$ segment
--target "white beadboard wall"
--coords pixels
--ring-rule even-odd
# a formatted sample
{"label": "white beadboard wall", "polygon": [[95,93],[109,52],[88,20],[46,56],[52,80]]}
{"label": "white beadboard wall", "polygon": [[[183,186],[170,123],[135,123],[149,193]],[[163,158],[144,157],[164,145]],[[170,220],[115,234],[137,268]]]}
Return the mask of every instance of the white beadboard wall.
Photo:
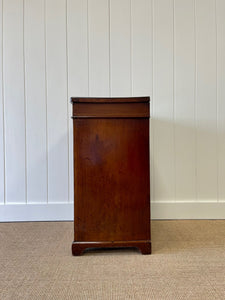
{"label": "white beadboard wall", "polygon": [[151,126],[150,130],[151,150],[151,214],[153,219],[212,218],[225,218],[225,4],[225,0],[0,0],[0,183],[0,221],[65,220],[73,220],[73,163],[71,105],[68,99],[72,96],[138,96],[149,95],[151,99]]}

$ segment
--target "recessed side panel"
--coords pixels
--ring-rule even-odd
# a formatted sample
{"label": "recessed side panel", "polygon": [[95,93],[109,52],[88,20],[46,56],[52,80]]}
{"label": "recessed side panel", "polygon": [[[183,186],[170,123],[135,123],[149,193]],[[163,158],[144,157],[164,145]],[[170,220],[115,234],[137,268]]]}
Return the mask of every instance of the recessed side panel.
{"label": "recessed side panel", "polygon": [[148,119],[76,119],[74,122],[74,147],[75,169],[75,211],[74,215],[75,223],[75,241],[117,241],[150,240],[150,198],[149,175],[149,123]]}

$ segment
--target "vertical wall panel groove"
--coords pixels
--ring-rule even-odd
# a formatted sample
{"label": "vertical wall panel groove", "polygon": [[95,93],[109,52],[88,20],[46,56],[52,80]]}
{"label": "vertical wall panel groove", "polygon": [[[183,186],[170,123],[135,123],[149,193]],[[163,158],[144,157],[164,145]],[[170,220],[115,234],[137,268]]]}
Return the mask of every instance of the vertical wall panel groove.
{"label": "vertical wall panel groove", "polygon": [[216,0],[214,0],[214,4],[215,8],[214,10],[215,18],[215,37],[216,43],[215,41],[216,51],[216,172],[216,190],[217,196],[216,194],[217,202],[219,201],[219,169],[218,150],[219,146],[218,131],[218,91],[218,67],[217,69],[218,63],[218,54],[217,43],[218,45],[217,36],[217,13],[216,15],[217,9],[216,4]]}
{"label": "vertical wall panel groove", "polygon": [[24,79],[23,77],[24,89],[24,115],[25,133],[25,201],[27,205],[27,191],[28,187],[27,180],[27,103],[26,94],[26,90],[25,67],[26,69],[25,63],[26,65],[25,58],[25,20],[25,0],[23,0],[23,73]]}
{"label": "vertical wall panel groove", "polygon": [[90,96],[109,96],[109,37],[109,19],[108,21],[109,15],[108,1],[102,0],[93,0],[89,2],[88,11],[88,20],[89,28],[88,26],[89,38],[89,64]]}
{"label": "vertical wall panel groove", "polygon": [[224,183],[225,179],[225,123],[225,65],[225,0],[217,0],[216,3],[217,35],[217,93],[218,105],[217,109],[218,117],[218,173],[218,199],[221,203],[225,201],[225,187]]}
{"label": "vertical wall panel groove", "polygon": [[214,0],[215,10],[214,8],[215,20],[215,38],[216,56],[216,75],[215,73],[216,79],[216,164],[217,172],[216,183],[217,199],[217,203],[219,200],[219,162],[218,155],[219,157],[218,151],[219,145],[218,126],[218,49],[217,44],[218,46],[217,28],[218,28],[217,23],[217,9],[216,0]]}
{"label": "vertical wall panel groove", "polygon": [[176,185],[176,195],[177,201],[194,201],[195,197],[195,125],[195,39],[194,16],[194,0],[176,0],[174,9],[175,19],[175,29],[174,58],[175,62],[174,79],[174,94],[175,100],[174,107],[175,147],[175,161],[176,175],[175,179]]}
{"label": "vertical wall panel groove", "polygon": [[194,85],[194,127],[195,143],[194,141],[195,147],[195,155],[194,159],[195,167],[195,174],[194,178],[195,182],[195,196],[194,200],[197,200],[198,198],[197,178],[197,136],[197,94],[197,37],[197,27],[196,8],[196,1],[198,0],[194,0],[194,28],[195,54],[195,59],[194,66],[195,70]]}
{"label": "vertical wall panel groove", "polygon": [[72,189],[71,185],[72,183],[70,180],[70,176],[72,176],[71,171],[72,171],[71,166],[73,163],[73,161],[71,153],[71,146],[73,138],[70,132],[71,131],[70,126],[71,104],[69,100],[69,87],[68,68],[68,1],[66,0],[65,4],[66,22],[65,30],[66,40],[66,89],[67,109],[67,135],[68,145],[67,149],[68,153],[67,152],[68,158],[68,202],[71,202],[72,196]]}
{"label": "vertical wall panel groove", "polygon": [[47,88],[47,44],[46,40],[47,30],[47,24],[46,17],[47,19],[46,10],[47,3],[46,5],[46,0],[44,0],[44,65],[45,75],[44,73],[45,79],[45,115],[46,133],[46,141],[45,139],[46,147],[46,157],[45,155],[46,161],[46,201],[48,204],[48,194],[49,196],[48,187],[48,176],[49,178],[48,171],[48,108],[47,93],[48,95]]}
{"label": "vertical wall panel groove", "polygon": [[1,34],[0,39],[0,204],[4,204],[5,200],[5,146],[4,119],[4,101],[3,96],[4,98],[3,85],[3,35],[3,0],[1,0],[0,3],[0,30]]}
{"label": "vertical wall panel groove", "polygon": [[29,0],[25,0],[24,12],[25,10],[24,25],[24,47],[25,69],[25,87],[26,109],[26,123],[27,173],[27,191],[28,203],[38,202],[47,202],[47,173],[46,150],[46,91],[45,62],[45,44],[44,1]]}
{"label": "vertical wall panel groove", "polygon": [[197,92],[196,90],[197,98],[197,175],[198,201],[217,201],[217,153],[216,149],[217,137],[216,93],[216,39],[215,16],[215,8],[214,1],[210,0],[196,0],[196,25],[197,58]]}
{"label": "vertical wall panel groove", "polygon": [[174,201],[178,200],[177,199],[176,186],[177,186],[176,179],[176,158],[175,154],[176,150],[176,142],[175,129],[175,125],[176,117],[175,119],[176,111],[175,113],[176,107],[176,97],[175,93],[176,83],[175,79],[176,71],[176,60],[175,62],[176,50],[175,45],[176,41],[176,37],[175,26],[176,26],[175,19],[175,0],[173,0],[173,140],[174,158],[174,165],[173,169],[174,183]]}
{"label": "vertical wall panel groove", "polygon": [[154,98],[153,102],[154,118],[154,155],[153,159],[154,169],[154,201],[174,201],[175,197],[174,192],[174,158],[175,160],[174,152],[173,107],[173,0],[160,0],[154,2],[154,85]]}
{"label": "vertical wall panel groove", "polygon": [[130,0],[112,0],[111,3],[111,59],[111,70],[112,96],[130,96],[131,88],[131,83],[130,76],[131,72],[130,57],[131,54],[130,49],[130,40],[131,36],[130,27]]}
{"label": "vertical wall panel groove", "polygon": [[132,7],[133,9],[133,4],[132,0],[130,0],[130,96],[133,96],[134,89],[133,84],[133,60],[132,62],[133,56],[133,48],[132,50],[133,44],[133,39],[132,34],[133,36],[132,24],[133,18],[133,14]]}
{"label": "vertical wall panel groove", "polygon": [[88,55],[87,20],[87,1],[81,0],[68,0],[68,65],[69,87],[69,96],[87,96],[88,90]]}
{"label": "vertical wall panel groove", "polygon": [[6,199],[6,203],[26,203],[26,173],[25,168],[26,164],[25,149],[25,124],[24,89],[24,71],[23,48],[23,0],[5,0],[3,6],[4,10],[3,27],[3,68],[4,80],[5,122],[5,168],[6,188],[5,193]]}
{"label": "vertical wall panel groove", "polygon": [[69,203],[73,201],[73,136],[71,120],[72,111],[71,107],[69,91],[69,47],[68,49],[69,41],[68,35],[69,27],[69,17],[68,19],[69,12],[68,8],[69,8],[68,0],[66,0],[66,72],[67,92],[67,128],[68,148],[68,201]]}
{"label": "vertical wall panel groove", "polygon": [[47,78],[48,124],[48,199],[49,203],[56,202],[68,202],[68,150],[67,117],[67,100],[66,63],[66,36],[65,32],[66,26],[66,10],[65,0],[47,0],[46,5],[46,37],[47,47],[46,51],[47,67]]}
{"label": "vertical wall panel groove", "polygon": [[109,96],[111,97],[112,94],[111,89],[111,16],[110,18],[111,14],[111,2],[112,1],[108,0],[108,20],[109,36],[108,40],[109,44]]}
{"label": "vertical wall panel groove", "polygon": [[132,65],[132,84],[133,96],[150,96],[152,93],[152,12],[151,1],[145,0],[132,0],[132,18],[131,22],[132,26],[131,35],[131,41],[132,55],[131,59]]}
{"label": "vertical wall panel groove", "polygon": [[152,14],[152,89],[150,105],[150,188],[151,202],[155,202],[155,183],[154,176],[155,172],[154,163],[154,107],[155,89],[154,90],[155,83],[154,85],[155,79],[154,81],[155,67],[154,59],[155,55],[154,52],[155,46],[154,48],[155,32],[154,28],[155,26],[154,7],[154,1],[156,0],[151,0],[152,4],[151,6]]}
{"label": "vertical wall panel groove", "polygon": [[88,96],[90,96],[90,56],[89,41],[89,0],[87,0],[87,12],[86,10],[87,18],[86,16],[87,24],[87,51],[88,53],[87,58],[88,74]]}

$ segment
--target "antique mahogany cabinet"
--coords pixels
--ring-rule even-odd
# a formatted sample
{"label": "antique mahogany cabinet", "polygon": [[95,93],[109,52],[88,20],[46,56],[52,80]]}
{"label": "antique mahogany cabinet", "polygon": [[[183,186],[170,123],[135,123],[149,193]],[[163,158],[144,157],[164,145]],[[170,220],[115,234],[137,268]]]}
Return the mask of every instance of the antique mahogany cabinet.
{"label": "antique mahogany cabinet", "polygon": [[134,97],[130,98],[71,98],[73,110],[74,158],[74,241],[72,245],[72,255],[80,255],[88,248],[137,247],[144,254],[151,254],[150,221],[150,192],[149,157],[149,97]]}

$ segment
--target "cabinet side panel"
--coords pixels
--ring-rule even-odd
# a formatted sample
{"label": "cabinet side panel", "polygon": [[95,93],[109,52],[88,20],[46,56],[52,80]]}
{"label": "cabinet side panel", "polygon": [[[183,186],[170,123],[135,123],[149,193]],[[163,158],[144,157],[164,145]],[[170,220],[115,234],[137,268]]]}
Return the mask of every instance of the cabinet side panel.
{"label": "cabinet side panel", "polygon": [[115,241],[150,240],[150,198],[149,175],[149,123],[148,119],[143,119],[139,120],[135,119],[78,119],[74,121],[74,136],[75,178],[75,210],[74,214],[75,226],[75,241]]}

